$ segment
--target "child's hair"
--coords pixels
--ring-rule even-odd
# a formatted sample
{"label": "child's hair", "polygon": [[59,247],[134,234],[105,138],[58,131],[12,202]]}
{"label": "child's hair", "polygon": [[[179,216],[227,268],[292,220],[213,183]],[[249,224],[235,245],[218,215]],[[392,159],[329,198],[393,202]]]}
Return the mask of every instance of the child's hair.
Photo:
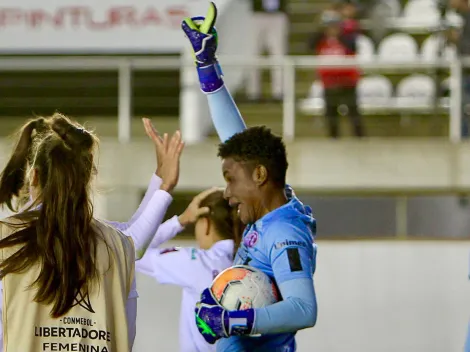
{"label": "child's hair", "polygon": [[237,212],[237,208],[231,207],[223,195],[223,191],[217,191],[207,196],[200,204],[201,207],[207,207],[211,210],[208,214],[203,216],[209,218],[213,223],[219,236],[224,239],[230,239],[234,240],[235,246],[234,255],[235,255],[240,245],[244,226],[239,219]]}

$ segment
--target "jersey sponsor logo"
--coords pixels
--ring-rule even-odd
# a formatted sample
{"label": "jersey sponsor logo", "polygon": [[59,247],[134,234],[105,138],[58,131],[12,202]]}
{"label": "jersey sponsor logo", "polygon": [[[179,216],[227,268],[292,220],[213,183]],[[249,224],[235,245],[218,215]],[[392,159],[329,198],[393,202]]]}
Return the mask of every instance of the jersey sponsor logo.
{"label": "jersey sponsor logo", "polygon": [[254,231],[245,236],[243,240],[243,243],[245,246],[250,248],[255,246],[258,241],[259,237],[259,236],[258,232]]}
{"label": "jersey sponsor logo", "polygon": [[161,254],[165,254],[179,251],[180,248],[178,247],[173,247],[171,248],[166,248],[161,250],[160,253]]}
{"label": "jersey sponsor logo", "polygon": [[289,265],[290,269],[291,272],[295,272],[302,271],[303,269],[302,265],[298,248],[287,248],[287,252]]}
{"label": "jersey sponsor logo", "polygon": [[288,240],[287,239],[281,242],[277,242],[275,245],[275,249],[279,249],[290,246],[303,247],[308,247],[307,243],[302,241],[298,241]]}

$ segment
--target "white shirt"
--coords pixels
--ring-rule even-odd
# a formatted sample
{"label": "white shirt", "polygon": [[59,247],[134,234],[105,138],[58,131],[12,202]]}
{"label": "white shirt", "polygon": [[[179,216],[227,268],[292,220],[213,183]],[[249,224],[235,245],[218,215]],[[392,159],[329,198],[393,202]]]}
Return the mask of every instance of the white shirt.
{"label": "white shirt", "polygon": [[175,216],[161,225],[150,247],[142,258],[136,262],[136,271],[146,274],[155,278],[159,283],[176,285],[183,288],[180,316],[180,322],[179,335],[181,352],[208,352],[215,351],[215,345],[207,344],[196,327],[194,309],[202,291],[211,285],[214,277],[223,270],[231,266],[233,262],[234,242],[230,240],[223,240],[216,243],[208,250],[184,247],[179,247],[163,249],[157,248],[160,243],[165,242],[183,229]]}

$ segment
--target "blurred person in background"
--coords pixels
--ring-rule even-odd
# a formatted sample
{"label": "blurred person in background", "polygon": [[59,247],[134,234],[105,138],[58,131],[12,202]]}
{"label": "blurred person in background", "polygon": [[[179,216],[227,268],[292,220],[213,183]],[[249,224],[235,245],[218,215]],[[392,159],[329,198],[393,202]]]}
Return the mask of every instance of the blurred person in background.
{"label": "blurred person in background", "polygon": [[343,19],[342,24],[342,28],[343,34],[347,36],[350,35],[355,36],[360,33],[360,24],[357,18],[358,12],[358,8],[355,1],[351,0],[345,0],[339,4],[339,10]]}
{"label": "blurred person in background", "polygon": [[[347,114],[352,123],[354,135],[358,137],[364,136],[364,130],[360,113],[358,109],[357,100],[357,85],[360,77],[360,73],[358,69],[354,67],[348,68],[338,68],[326,67],[317,69],[317,74],[324,87],[325,113],[327,120],[330,138],[339,138],[339,120],[341,115]],[[314,55],[327,56],[355,56],[356,52],[356,36],[357,32],[348,26],[348,31],[344,34],[343,19],[339,12],[332,10],[326,10],[321,17],[321,31],[313,36],[310,43],[310,47]]]}
{"label": "blurred person in background", "polygon": [[[252,0],[253,4],[253,13],[252,17],[254,30],[253,37],[254,55],[259,56],[265,48],[270,56],[283,58],[282,57],[287,54],[288,45],[289,21],[287,11],[287,0]],[[247,90],[247,95],[250,100],[255,101],[260,100],[262,94],[261,77],[261,68],[254,66],[250,69]],[[271,69],[271,94],[273,100],[278,101],[282,99],[283,94],[282,75],[283,77],[282,67],[278,66]]]}
{"label": "blurred person in background", "polygon": [[[460,14],[463,20],[463,25],[461,29],[451,28],[448,32],[448,40],[451,42],[456,44],[459,56],[464,57],[470,56],[470,8],[468,0],[449,0],[449,7],[450,7]],[[470,111],[470,76],[467,69],[463,66],[462,89],[462,137],[467,138],[469,137]]]}

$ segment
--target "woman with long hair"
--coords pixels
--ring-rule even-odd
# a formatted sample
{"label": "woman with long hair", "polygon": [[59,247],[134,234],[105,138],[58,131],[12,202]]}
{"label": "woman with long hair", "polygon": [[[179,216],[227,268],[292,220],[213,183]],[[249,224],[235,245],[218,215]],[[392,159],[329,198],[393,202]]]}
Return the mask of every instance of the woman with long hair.
{"label": "woman with long hair", "polygon": [[[147,275],[154,277],[159,283],[180,286],[183,290],[180,318],[180,352],[206,352],[215,351],[215,345],[211,345],[205,342],[194,323],[194,308],[203,289],[210,285],[215,276],[220,272],[232,265],[234,255],[240,243],[242,227],[235,208],[230,207],[228,201],[224,199],[222,190],[212,188],[197,195],[182,214],[171,218],[162,224],[142,259],[136,261],[136,270]],[[194,224],[196,241],[199,248],[189,247],[158,248],[172,238],[190,224]]]}
{"label": "woman with long hair", "polygon": [[[94,219],[91,198],[91,181],[95,172],[94,153],[98,140],[92,133],[63,115],[56,114],[49,118],[37,118],[24,125],[17,144],[0,177],[0,207],[5,205],[17,213],[0,222],[0,270],[2,305],[2,324],[3,348],[9,352],[22,352],[90,350],[123,352],[131,350],[135,331],[135,316],[136,300],[132,295],[132,288],[135,284],[134,269],[136,253],[143,253],[159,226],[169,202],[165,202],[160,208],[150,207],[152,203],[158,204],[162,197],[162,192],[155,192],[138,218],[149,219],[152,212],[154,219],[129,226],[123,233],[102,221]],[[176,184],[179,173],[179,159],[183,146],[179,132],[169,140],[166,136],[155,145],[160,159],[161,191],[169,193]],[[19,213],[19,202],[26,193],[29,203]]]}

